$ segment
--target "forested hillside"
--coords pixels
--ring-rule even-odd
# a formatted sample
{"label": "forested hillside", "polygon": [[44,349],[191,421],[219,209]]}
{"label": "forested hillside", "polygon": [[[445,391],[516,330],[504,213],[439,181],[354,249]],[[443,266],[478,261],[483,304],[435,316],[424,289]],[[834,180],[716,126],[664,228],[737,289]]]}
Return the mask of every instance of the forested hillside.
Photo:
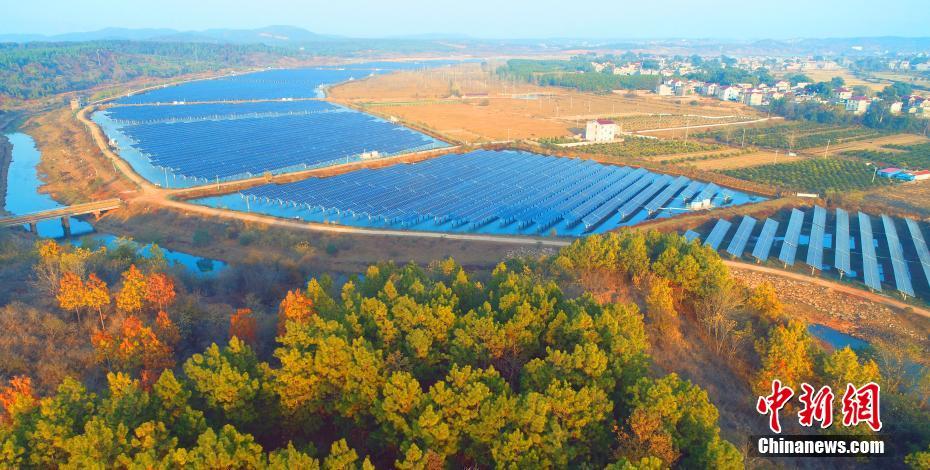
{"label": "forested hillside", "polygon": [[287,50],[260,45],[234,45],[191,43],[169,43],[113,41],[78,43],[56,43],[0,44],[0,94],[20,99],[32,99],[63,92],[87,89],[100,84],[121,82],[140,77],[162,78],[229,67],[267,64],[281,58],[298,56],[299,51]]}
{"label": "forested hillside", "polygon": [[[512,260],[488,273],[468,273],[451,259],[424,268],[381,263],[337,287],[325,277],[288,292],[273,315],[263,314],[259,303],[214,315],[158,259],[135,258],[130,250],[83,249],[42,241],[32,255],[16,249],[16,242],[0,243],[0,257],[11,269],[32,262],[34,297],[51,301],[41,309],[14,302],[0,309],[0,324],[8,333],[0,345],[5,385],[0,388],[0,466],[13,468],[88,467],[103,461],[120,468],[665,468],[743,468],[743,452],[719,436],[718,411],[702,388],[673,374],[656,373],[649,356],[650,330],[673,336],[696,316],[718,353],[757,364],[751,387],[761,392],[773,376],[793,386],[804,380],[837,382],[879,379],[877,362],[846,350],[827,355],[817,349],[801,324],[785,320],[773,290],[762,288],[746,293],[712,250],[674,235],[623,233],[580,240],[554,257]],[[926,447],[927,406],[892,388],[888,424],[903,437],[897,445]],[[603,302],[588,294],[567,293],[603,275],[643,293],[643,302]],[[230,339],[204,348],[196,345],[217,334]],[[761,339],[754,347],[745,341],[752,330]]]}

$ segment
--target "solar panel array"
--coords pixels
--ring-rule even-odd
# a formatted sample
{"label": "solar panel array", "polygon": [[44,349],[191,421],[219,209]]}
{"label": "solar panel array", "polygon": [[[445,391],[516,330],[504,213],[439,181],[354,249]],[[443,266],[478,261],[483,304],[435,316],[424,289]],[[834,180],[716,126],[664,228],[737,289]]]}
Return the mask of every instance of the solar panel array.
{"label": "solar panel array", "polygon": [[757,222],[755,219],[749,216],[744,216],[736,232],[727,249],[727,252],[736,257],[741,257],[744,251],[750,235]]}
{"label": "solar panel array", "polygon": [[720,244],[728,232],[732,224],[728,221],[720,218],[706,239],[704,244],[716,250],[717,250]]}
{"label": "solar panel array", "polygon": [[826,211],[823,207],[815,206],[814,209],[813,222],[809,241],[806,264],[818,270],[823,270],[823,261],[824,241],[826,221]]}
{"label": "solar panel array", "polygon": [[907,265],[904,259],[903,248],[898,237],[897,231],[893,219],[882,213],[881,217],[890,254],[896,287],[898,291],[906,295],[915,296],[913,287]]}
{"label": "solar panel array", "polygon": [[[917,221],[910,219],[905,219],[918,260],[908,260],[893,218],[882,214],[883,231],[897,291],[907,296],[920,296],[930,292],[924,288],[922,292],[915,288],[910,264],[918,265],[926,282],[926,288],[930,287],[930,251]],[[870,216],[859,211],[858,217],[862,262],[862,280],[870,289],[882,291],[879,257],[884,255],[878,253]],[[852,241],[849,214],[842,209],[836,209],[836,241],[833,247],[835,268],[842,274],[855,276],[851,261],[851,249]],[[829,270],[823,264],[827,226],[827,211],[822,207],[814,205],[806,264],[822,271]],[[797,209],[792,209],[785,232],[779,260],[787,265],[793,264],[801,235],[805,213]],[[751,255],[761,263],[768,260],[780,224],[776,220],[767,217],[757,236]],[[743,256],[757,224],[756,220],[749,216],[744,216],[725,251],[736,258]],[[718,249],[732,224],[724,219],[719,219],[705,240],[705,245]],[[701,239],[700,233],[689,230],[685,234],[686,240]]]}
{"label": "solar panel array", "polygon": [[788,266],[792,266],[794,264],[798,246],[800,235],[805,213],[797,209],[793,209],[790,217],[778,259]]}
{"label": "solar panel array", "polygon": [[645,169],[603,165],[587,160],[552,157],[517,151],[492,151],[482,150],[460,155],[451,154],[412,164],[399,164],[377,169],[362,169],[328,178],[315,178],[279,185],[266,185],[242,191],[242,195],[250,200],[271,203],[309,214],[341,217],[346,224],[358,219],[366,224],[414,227],[430,223],[432,229],[460,228],[472,231],[487,226],[514,227],[533,233],[545,233],[556,225],[562,231],[579,225],[578,230],[586,232],[610,221],[613,227],[635,214],[646,213],[644,206],[671,186],[679,188],[662,195],[670,198],[691,180],[649,172]]}
{"label": "solar panel array", "polygon": [[423,134],[360,112],[345,111],[269,117],[257,117],[228,120],[202,120],[190,122],[144,124],[124,126],[119,130],[134,142],[133,147],[147,157],[153,166],[170,169],[170,173],[211,181],[216,178],[233,179],[270,172],[301,169],[327,163],[334,163],[365,152],[376,151],[384,155],[422,150],[445,146],[445,144]]}
{"label": "solar panel array", "polygon": [[775,235],[779,225],[777,221],[767,218],[754,247],[752,254],[755,258],[761,262],[765,261],[769,258]]}
{"label": "solar panel array", "polygon": [[930,288],[930,253],[924,237],[916,221],[909,219],[905,219],[912,239],[916,249],[921,267],[924,274],[924,278]]}
{"label": "solar panel array", "polygon": [[345,108],[324,101],[312,100],[302,101],[271,101],[230,104],[224,103],[212,103],[181,105],[154,105],[118,106],[105,109],[103,112],[120,125],[132,125],[199,120],[212,119],[210,120],[231,119],[247,117],[270,117],[284,115],[309,114],[323,112],[341,111]]}
{"label": "solar panel array", "polygon": [[863,261],[863,278],[866,285],[872,289],[877,291],[881,291],[881,284],[879,275],[878,266],[870,217],[866,214],[859,212],[858,216],[860,227],[860,237]]}
{"label": "solar panel array", "polygon": [[836,213],[836,238],[834,256],[835,256],[834,265],[841,273],[852,273],[850,250],[850,237],[849,218],[848,214],[845,210],[837,208]]}
{"label": "solar panel array", "polygon": [[295,98],[309,98],[321,96],[320,87],[325,85],[342,82],[355,78],[363,78],[371,74],[393,70],[422,68],[452,63],[449,61],[428,61],[413,63],[372,63],[336,68],[330,67],[271,70],[209,80],[202,80],[156,89],[117,100],[117,102],[127,104],[211,101],[248,100]]}

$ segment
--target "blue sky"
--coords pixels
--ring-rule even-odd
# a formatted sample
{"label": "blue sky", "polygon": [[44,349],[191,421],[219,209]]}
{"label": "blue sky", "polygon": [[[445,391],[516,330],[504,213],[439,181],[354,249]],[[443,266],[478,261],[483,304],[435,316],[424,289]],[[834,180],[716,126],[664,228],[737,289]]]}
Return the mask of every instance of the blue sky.
{"label": "blue sky", "polygon": [[251,28],[277,24],[300,26],[315,32],[360,37],[379,37],[434,33],[466,34],[486,38],[535,38],[556,37],[623,38],[706,37],[740,39],[808,37],[895,36],[930,36],[930,10],[926,0],[885,0],[880,2],[859,0],[781,0],[768,2],[747,0],[534,0],[331,0],[327,1],[249,0],[0,0],[0,34],[40,33],[45,34],[95,30],[107,27],[161,27],[188,30],[212,28]]}

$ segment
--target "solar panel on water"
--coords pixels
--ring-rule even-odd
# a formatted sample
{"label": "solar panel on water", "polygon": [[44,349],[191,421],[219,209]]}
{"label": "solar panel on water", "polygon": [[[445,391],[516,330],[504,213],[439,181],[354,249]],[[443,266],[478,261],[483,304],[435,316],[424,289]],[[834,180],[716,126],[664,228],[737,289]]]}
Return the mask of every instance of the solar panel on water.
{"label": "solar panel on water", "polygon": [[915,296],[908,267],[903,255],[903,249],[899,239],[893,219],[883,213],[881,216],[892,264],[895,280],[896,287],[898,291],[906,295]]}
{"label": "solar panel on water", "polygon": [[779,225],[777,221],[767,218],[754,247],[752,254],[758,261],[763,262],[769,258],[775,235]]}
{"label": "solar panel on water", "polygon": [[751,233],[757,222],[756,219],[749,216],[744,216],[737,230],[726,251],[735,257],[741,257],[748,241]]}
{"label": "solar panel on water", "polygon": [[842,274],[852,272],[850,254],[850,239],[849,218],[848,214],[845,210],[837,208],[836,213],[836,230],[835,255],[834,265]]}
{"label": "solar panel on water", "polygon": [[790,217],[778,259],[788,266],[793,266],[795,261],[801,229],[804,221],[805,213],[797,209],[793,209]]}
{"label": "solar panel on water", "polygon": [[690,242],[696,239],[700,240],[700,234],[691,230],[687,230],[683,235],[685,239],[689,242]]}
{"label": "solar panel on water", "polygon": [[651,214],[660,209],[665,204],[683,187],[691,180],[686,177],[680,176],[649,202],[645,204],[643,208]]}
{"label": "solar panel on water", "polygon": [[705,245],[710,247],[716,251],[732,225],[730,222],[724,219],[719,219],[717,223],[712,230],[705,241]]}
{"label": "solar panel on water", "polygon": [[823,253],[826,218],[826,211],[823,207],[815,206],[814,208],[813,221],[806,260],[806,264],[818,270],[823,270]]}
{"label": "solar panel on water", "polygon": [[860,228],[860,238],[862,251],[863,265],[863,278],[866,285],[874,290],[878,291],[882,290],[879,276],[877,260],[875,250],[875,244],[872,231],[871,220],[867,214],[859,212],[858,217]]}
{"label": "solar panel on water", "polygon": [[928,283],[930,287],[930,253],[924,237],[916,221],[909,219],[905,219],[912,239],[914,243],[925,278]]}

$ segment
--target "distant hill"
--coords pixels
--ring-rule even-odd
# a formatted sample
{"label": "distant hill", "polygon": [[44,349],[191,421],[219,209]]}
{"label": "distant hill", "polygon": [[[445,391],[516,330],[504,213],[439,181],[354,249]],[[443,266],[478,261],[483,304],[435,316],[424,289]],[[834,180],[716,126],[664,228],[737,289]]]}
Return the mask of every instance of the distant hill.
{"label": "distant hill", "polygon": [[211,29],[199,31],[181,31],[165,28],[143,29],[109,28],[88,32],[69,33],[56,35],[33,35],[0,34],[0,42],[30,43],[35,42],[78,42],[108,40],[121,40],[167,42],[190,42],[242,44],[263,44],[277,46],[299,45],[314,42],[340,41],[344,39],[337,36],[321,35],[298,27],[288,26],[269,26],[255,29]]}

